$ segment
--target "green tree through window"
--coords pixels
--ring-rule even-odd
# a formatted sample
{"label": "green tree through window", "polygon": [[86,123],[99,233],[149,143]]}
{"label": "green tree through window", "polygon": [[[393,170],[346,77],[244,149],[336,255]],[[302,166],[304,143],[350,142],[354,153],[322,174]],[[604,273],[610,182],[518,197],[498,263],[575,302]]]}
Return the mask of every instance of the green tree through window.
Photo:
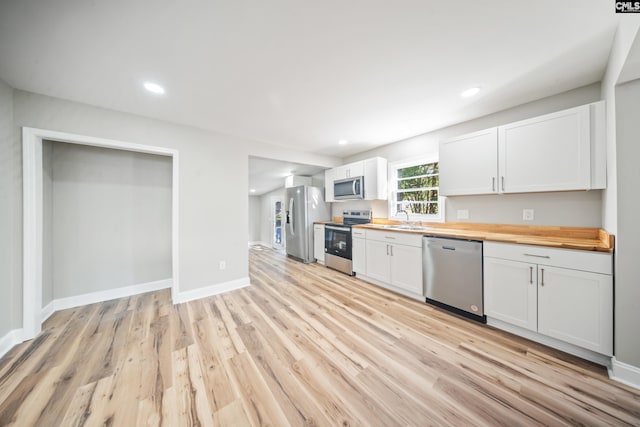
{"label": "green tree through window", "polygon": [[434,162],[404,167],[397,169],[397,176],[395,194],[396,213],[403,210],[411,214],[436,215],[439,213],[438,193],[439,193],[439,177],[438,162]]}

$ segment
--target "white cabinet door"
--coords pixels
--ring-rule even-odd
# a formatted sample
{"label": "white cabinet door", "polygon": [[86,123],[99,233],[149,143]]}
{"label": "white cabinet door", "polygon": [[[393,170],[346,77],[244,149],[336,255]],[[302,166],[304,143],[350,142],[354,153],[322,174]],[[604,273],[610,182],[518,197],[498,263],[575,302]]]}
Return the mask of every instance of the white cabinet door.
{"label": "white cabinet door", "polygon": [[586,105],[514,123],[499,127],[499,148],[500,192],[509,193],[589,189],[591,180],[590,161],[590,120],[589,105]]}
{"label": "white cabinet door", "polygon": [[363,161],[364,167],[364,174],[365,200],[387,200],[388,196],[388,169],[386,159],[380,157],[376,157]]}
{"label": "white cabinet door", "polygon": [[325,202],[335,202],[334,191],[335,169],[326,169],[325,172]]}
{"label": "white cabinet door", "polygon": [[314,256],[320,263],[324,264],[324,246],[325,242],[324,231],[324,225],[318,224],[314,224]]}
{"label": "white cabinet door", "polygon": [[347,171],[347,177],[353,177],[364,176],[365,171],[364,170],[364,163],[363,161],[359,161],[346,165]]}
{"label": "white cabinet door", "polygon": [[496,258],[484,257],[484,300],[485,314],[489,317],[493,318],[534,331],[537,331],[537,265],[533,264]]}
{"label": "white cabinet door", "polygon": [[439,165],[440,193],[445,196],[454,195],[488,194],[498,192],[498,138],[497,127],[455,138],[440,143],[439,152]]}
{"label": "white cabinet door", "polygon": [[391,274],[389,258],[390,249],[390,245],[384,242],[366,239],[366,268],[367,276],[385,283],[391,283]]}
{"label": "white cabinet door", "polygon": [[366,275],[366,240],[363,238],[353,238],[352,243],[352,268],[355,273],[363,275]]}
{"label": "white cabinet door", "polygon": [[391,273],[392,285],[419,295],[423,295],[422,262],[422,248],[402,245],[390,245],[390,251]]}
{"label": "white cabinet door", "polygon": [[606,355],[612,355],[613,345],[613,291],[612,276],[568,269],[539,265],[538,290],[538,332]]}

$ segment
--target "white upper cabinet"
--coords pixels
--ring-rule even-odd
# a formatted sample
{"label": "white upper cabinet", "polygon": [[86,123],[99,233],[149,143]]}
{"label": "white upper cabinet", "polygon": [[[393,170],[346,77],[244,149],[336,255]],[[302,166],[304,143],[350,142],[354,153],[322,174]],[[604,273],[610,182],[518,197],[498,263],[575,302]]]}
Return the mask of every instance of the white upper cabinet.
{"label": "white upper cabinet", "polygon": [[331,169],[325,170],[325,202],[335,202],[334,191],[334,181],[348,178],[352,178],[362,176],[364,180],[364,200],[387,200],[388,183],[387,160],[380,157],[375,157],[361,161],[355,162]]}
{"label": "white upper cabinet", "polygon": [[539,192],[599,189],[606,187],[606,172],[604,118],[604,101],[602,101],[482,131],[440,142],[440,189],[442,195],[456,195]]}
{"label": "white upper cabinet", "polygon": [[325,172],[325,202],[335,202],[334,193],[334,184],[333,186],[334,179],[335,169],[326,169]]}
{"label": "white upper cabinet", "polygon": [[500,191],[506,193],[575,190],[590,189],[590,141],[589,106],[587,105],[499,127],[499,149]]}
{"label": "white upper cabinet", "polygon": [[334,168],[334,180],[337,180],[356,177],[364,175],[364,162],[360,161]]}
{"label": "white upper cabinet", "polygon": [[362,161],[364,168],[364,175],[365,200],[386,200],[388,197],[388,177],[387,160],[380,157],[376,157]]}
{"label": "white upper cabinet", "polygon": [[440,193],[444,195],[458,195],[487,194],[497,191],[498,161],[498,132],[496,127],[486,130],[458,137],[441,143],[439,155]]}

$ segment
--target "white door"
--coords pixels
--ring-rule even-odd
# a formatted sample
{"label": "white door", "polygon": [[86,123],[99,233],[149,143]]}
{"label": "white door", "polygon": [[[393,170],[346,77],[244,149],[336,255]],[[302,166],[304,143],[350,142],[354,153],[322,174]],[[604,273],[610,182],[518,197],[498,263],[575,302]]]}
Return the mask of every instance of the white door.
{"label": "white door", "polygon": [[489,194],[498,192],[498,150],[497,127],[457,137],[440,143],[439,152],[439,166],[440,194],[445,195]]}
{"label": "white door", "polygon": [[324,225],[320,224],[314,224],[314,256],[318,263],[324,264],[324,256],[325,238],[325,234]]}
{"label": "white door", "polygon": [[390,262],[389,258],[390,250],[390,246],[388,243],[372,240],[366,240],[366,275],[381,282],[389,284],[391,280],[390,269]]}
{"label": "white door", "polygon": [[537,331],[537,265],[528,263],[488,257],[484,257],[484,301],[485,313],[488,317],[503,321],[533,331]]}
{"label": "white door", "polygon": [[577,190],[590,188],[590,131],[589,106],[587,105],[518,122],[499,127],[500,191],[506,193],[521,192]]}
{"label": "white door", "polygon": [[391,278],[393,286],[403,289],[418,295],[423,295],[422,262],[422,248],[402,245],[391,245],[390,257],[391,259]]}
{"label": "white door", "polygon": [[538,332],[606,355],[612,355],[613,337],[613,291],[612,276],[575,270],[540,265],[538,276]]}
{"label": "white door", "polygon": [[283,202],[281,198],[272,198],[271,202],[272,216],[272,233],[272,247],[275,249],[282,250],[284,247],[284,228],[283,224],[284,220],[283,213]]}
{"label": "white door", "polygon": [[352,236],[352,268],[355,273],[363,275],[366,275],[366,240],[363,238],[356,238]]}

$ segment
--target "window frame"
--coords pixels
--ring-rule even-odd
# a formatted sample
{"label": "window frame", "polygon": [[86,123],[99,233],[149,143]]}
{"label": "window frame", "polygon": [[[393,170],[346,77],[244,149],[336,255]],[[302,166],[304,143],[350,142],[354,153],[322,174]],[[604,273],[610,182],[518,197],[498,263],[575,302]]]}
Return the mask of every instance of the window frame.
{"label": "window frame", "polygon": [[[411,160],[407,159],[388,163],[389,188],[388,195],[388,215],[389,219],[403,222],[407,219],[405,214],[398,214],[396,210],[397,200],[396,200],[398,180],[397,173],[398,169],[431,163],[439,162],[439,157],[436,153],[431,155]],[[409,221],[414,222],[445,222],[445,197],[440,195],[439,185],[438,187],[438,214],[421,214],[409,213]]]}

